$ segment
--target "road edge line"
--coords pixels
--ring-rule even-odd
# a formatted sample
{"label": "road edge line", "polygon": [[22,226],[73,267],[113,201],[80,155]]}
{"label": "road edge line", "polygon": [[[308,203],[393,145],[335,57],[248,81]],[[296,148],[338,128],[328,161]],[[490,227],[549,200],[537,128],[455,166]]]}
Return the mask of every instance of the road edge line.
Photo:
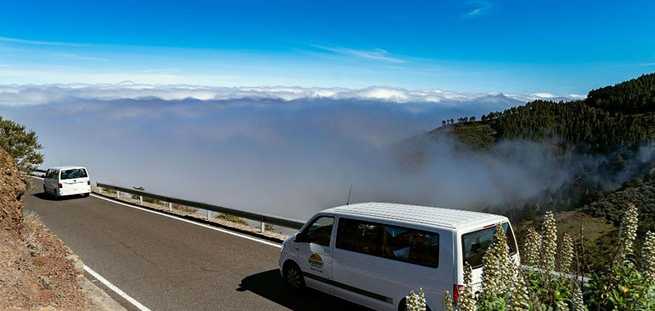
{"label": "road edge line", "polygon": [[110,282],[101,275],[89,267],[85,264],[83,267],[85,272],[89,273],[93,277],[115,293],[116,294],[130,303],[135,307],[141,311],[150,311],[152,310],[142,304],[138,301],[127,294],[119,288]]}
{"label": "road edge line", "polygon": [[277,248],[281,248],[281,244],[276,243],[268,241],[254,237],[244,234],[238,233],[233,231],[212,226],[204,224],[187,219],[182,218],[177,216],[164,213],[152,210],[134,205],[127,203],[115,200],[93,193],[90,193],[92,197],[110,202],[116,204],[132,208],[173,219],[216,231],[217,231],[234,236],[246,239]]}

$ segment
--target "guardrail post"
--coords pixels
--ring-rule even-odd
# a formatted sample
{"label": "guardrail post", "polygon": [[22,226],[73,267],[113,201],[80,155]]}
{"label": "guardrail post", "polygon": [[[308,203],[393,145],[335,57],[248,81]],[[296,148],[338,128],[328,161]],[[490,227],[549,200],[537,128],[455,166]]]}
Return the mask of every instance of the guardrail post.
{"label": "guardrail post", "polygon": [[173,203],[172,202],[168,202],[168,208],[171,213],[172,211]]}
{"label": "guardrail post", "polygon": [[206,220],[209,221],[210,219],[210,210],[206,210]]}
{"label": "guardrail post", "polygon": [[142,205],[143,205],[143,196],[141,195],[139,195],[139,204]]}
{"label": "guardrail post", "polygon": [[120,191],[117,190],[116,193],[116,198],[119,199],[120,199]]}
{"label": "guardrail post", "polygon": [[260,232],[263,233],[265,232],[265,222],[262,220],[260,224]]}

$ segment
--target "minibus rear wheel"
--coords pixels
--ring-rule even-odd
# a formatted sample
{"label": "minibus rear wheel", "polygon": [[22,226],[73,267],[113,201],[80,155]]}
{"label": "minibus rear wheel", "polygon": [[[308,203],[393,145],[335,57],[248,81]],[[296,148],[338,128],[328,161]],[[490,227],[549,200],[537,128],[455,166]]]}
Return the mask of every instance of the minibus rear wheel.
{"label": "minibus rear wheel", "polygon": [[284,280],[287,285],[294,290],[301,290],[305,288],[305,284],[303,275],[301,270],[296,263],[292,262],[293,261],[288,261],[284,266],[283,277],[284,275]]}

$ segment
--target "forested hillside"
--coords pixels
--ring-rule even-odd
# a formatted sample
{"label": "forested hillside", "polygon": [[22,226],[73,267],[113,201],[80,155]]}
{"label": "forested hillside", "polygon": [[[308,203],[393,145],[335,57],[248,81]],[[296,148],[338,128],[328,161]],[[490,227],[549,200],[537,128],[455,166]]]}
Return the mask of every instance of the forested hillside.
{"label": "forested hillside", "polygon": [[603,153],[633,149],[655,138],[655,74],[648,74],[633,80],[591,91],[585,100],[566,102],[533,101],[522,106],[511,108],[502,112],[493,112],[483,116],[480,121],[467,121],[456,123],[448,123],[430,133],[437,135],[445,131],[453,133],[467,143],[473,142],[475,148],[487,148],[497,140],[522,139],[537,141],[553,140],[565,148],[574,148],[580,152]]}
{"label": "forested hillside", "polygon": [[[635,204],[639,209],[642,224],[638,231],[655,230],[655,112],[655,74],[649,74],[625,82],[591,91],[586,99],[566,102],[535,101],[500,112],[494,112],[484,115],[477,121],[470,117],[443,121],[442,126],[431,131],[428,135],[434,139],[441,137],[453,137],[468,148],[480,153],[495,152],[494,147],[505,141],[528,141],[546,145],[555,151],[559,163],[570,170],[572,178],[555,189],[549,189],[539,196],[529,200],[509,203],[504,206],[479,206],[484,210],[506,214],[517,223],[528,223],[546,210],[572,211],[587,221],[577,221],[575,217],[563,220],[563,226],[568,226],[569,230],[578,231],[593,219],[618,226],[625,210],[629,204]],[[585,233],[593,240],[584,257],[590,258],[589,266],[594,269],[601,268],[604,263],[598,255],[606,251],[618,231],[605,229],[596,233],[593,225]],[[427,157],[417,150],[413,155],[422,161]]]}

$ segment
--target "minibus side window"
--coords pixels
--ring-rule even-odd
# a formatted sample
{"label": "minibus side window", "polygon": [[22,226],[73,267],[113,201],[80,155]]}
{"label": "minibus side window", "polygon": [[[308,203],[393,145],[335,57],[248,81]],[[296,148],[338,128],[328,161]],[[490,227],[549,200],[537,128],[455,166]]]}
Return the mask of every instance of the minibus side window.
{"label": "minibus side window", "polygon": [[436,233],[396,226],[386,225],[384,233],[384,257],[391,259],[403,261],[431,267],[438,267],[439,255],[439,235]]}
{"label": "minibus side window", "polygon": [[334,224],[334,217],[323,216],[316,219],[302,232],[297,236],[295,241],[301,243],[313,243],[324,246],[329,246],[333,228]]}
{"label": "minibus side window", "polygon": [[383,226],[378,224],[349,219],[341,218],[339,222],[337,237],[336,247],[342,249],[375,256],[382,256],[382,234]]}
{"label": "minibus side window", "polygon": [[338,226],[336,247],[342,249],[369,255],[431,267],[438,267],[439,255],[439,236],[437,233],[402,227],[349,219],[341,218]]}

